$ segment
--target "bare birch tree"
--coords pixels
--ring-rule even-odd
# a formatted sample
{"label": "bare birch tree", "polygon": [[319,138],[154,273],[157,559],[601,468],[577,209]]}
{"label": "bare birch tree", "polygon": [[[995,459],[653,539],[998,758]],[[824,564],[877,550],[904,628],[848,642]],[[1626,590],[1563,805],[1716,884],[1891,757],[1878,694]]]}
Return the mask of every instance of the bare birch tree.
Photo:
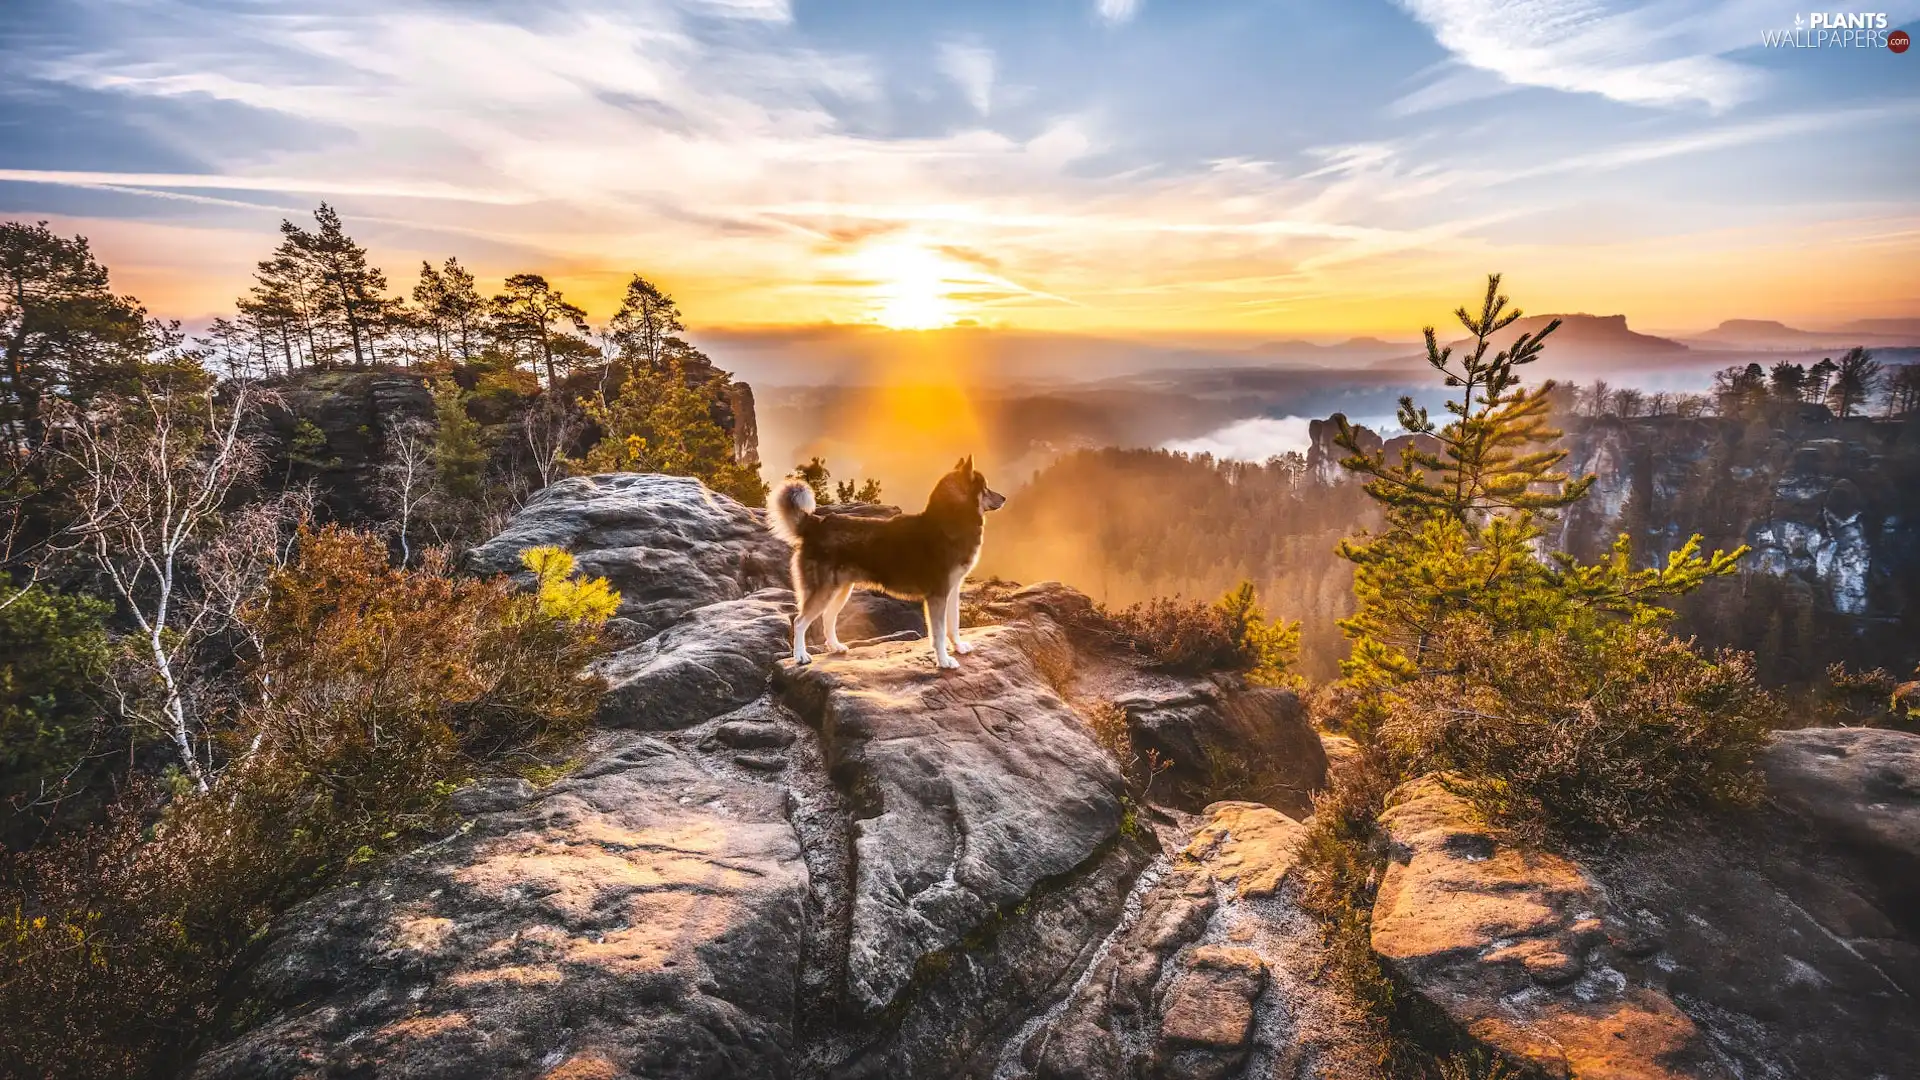
{"label": "bare birch tree", "polygon": [[143,388],[140,394],[89,416],[70,409],[65,418],[69,433],[63,452],[76,467],[77,545],[108,581],[138,630],[139,645],[132,654],[143,675],[153,679],[159,698],[158,713],[134,704],[129,715],[158,729],[172,744],[186,776],[199,791],[208,790],[208,769],[203,760],[205,721],[193,704],[192,670],[195,652],[222,621],[220,604],[206,602],[194,562],[205,541],[222,523],[222,510],[235,486],[257,476],[263,460],[259,437],[249,433],[247,419],[258,408],[263,394],[245,383],[234,383],[230,400],[220,401],[215,389]]}
{"label": "bare birch tree", "polygon": [[583,429],[580,413],[570,409],[550,392],[528,407],[522,416],[522,430],[535,468],[539,475],[542,489],[564,475],[568,450]]}
{"label": "bare birch tree", "polygon": [[418,419],[401,422],[388,432],[385,442],[385,458],[378,471],[379,493],[394,515],[393,522],[400,543],[402,566],[411,565],[411,532],[414,518],[433,497],[438,487],[435,463],[435,438],[431,425]]}

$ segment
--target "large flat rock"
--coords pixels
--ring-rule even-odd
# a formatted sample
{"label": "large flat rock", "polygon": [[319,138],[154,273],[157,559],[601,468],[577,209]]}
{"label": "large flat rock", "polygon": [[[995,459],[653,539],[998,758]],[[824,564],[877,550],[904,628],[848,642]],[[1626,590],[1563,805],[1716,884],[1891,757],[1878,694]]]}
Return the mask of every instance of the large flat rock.
{"label": "large flat rock", "polygon": [[1397,976],[1474,1038],[1508,1059],[1549,1076],[1593,1080],[1647,1080],[1672,1077],[1726,1077],[1691,1019],[1665,993],[1642,984],[1631,964],[1610,945],[1608,908],[1603,890],[1581,867],[1564,857],[1512,846],[1480,820],[1470,805],[1431,777],[1405,784],[1392,795],[1379,821],[1390,842],[1390,858],[1376,898],[1372,922],[1372,948]]}
{"label": "large flat rock", "polygon": [[786,701],[821,732],[830,774],[853,801],[853,903],[846,980],[851,1001],[866,1009],[884,1008],[913,980],[920,960],[956,945],[999,913],[1021,903],[1045,880],[1078,868],[1114,837],[1122,818],[1120,773],[1022,649],[1030,636],[1052,631],[1025,623],[964,631],[974,650],[956,672],[935,670],[924,642],[869,645],[798,668],[783,662],[777,682]]}
{"label": "large flat rock", "polygon": [[715,777],[686,754],[654,738],[624,733],[601,736],[586,765],[543,792],[504,783],[471,804],[504,807],[482,814],[449,839],[417,849],[364,880],[327,891],[283,918],[242,981],[247,1014],[268,1018],[202,1057],[192,1074],[202,1080],[262,1080],[325,1075],[429,1078],[585,1076],[782,1077],[791,1075],[796,987],[804,942],[808,875],[781,789]]}
{"label": "large flat rock", "polygon": [[606,577],[621,594],[620,616],[640,638],[656,634],[693,609],[721,601],[740,599],[760,589],[790,587],[790,549],[766,529],[763,513],[712,491],[695,479],[651,474],[608,474],[559,480],[532,497],[498,536],[467,552],[466,565],[480,573],[521,573],[520,552],[534,546],[558,546],[574,553],[581,572]]}
{"label": "large flat rock", "polygon": [[1920,733],[1868,728],[1811,728],[1777,733],[1762,759],[1771,798],[1802,819],[1826,841],[1846,853],[1883,894],[1883,909],[1907,914],[1911,929],[1920,930]]}

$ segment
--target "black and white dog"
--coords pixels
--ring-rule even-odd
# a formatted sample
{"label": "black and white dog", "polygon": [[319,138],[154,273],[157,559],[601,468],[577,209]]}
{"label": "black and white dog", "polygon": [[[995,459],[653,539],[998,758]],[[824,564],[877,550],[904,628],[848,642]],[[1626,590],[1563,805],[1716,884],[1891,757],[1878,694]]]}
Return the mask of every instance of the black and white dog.
{"label": "black and white dog", "polygon": [[923,600],[935,664],[944,670],[960,666],[947,650],[963,655],[971,650],[959,637],[959,598],[963,581],[979,559],[983,540],[985,513],[1002,507],[1005,497],[991,490],[968,456],[937,482],[923,512],[881,519],[815,514],[815,498],[807,483],[793,478],[776,486],[767,505],[772,531],[793,546],[792,574],[799,611],[793,631],[793,660],[800,665],[811,662],[805,643],[806,632],[817,619],[825,618],[827,652],[846,652],[837,635],[836,619],[856,585],[875,586],[898,598]]}

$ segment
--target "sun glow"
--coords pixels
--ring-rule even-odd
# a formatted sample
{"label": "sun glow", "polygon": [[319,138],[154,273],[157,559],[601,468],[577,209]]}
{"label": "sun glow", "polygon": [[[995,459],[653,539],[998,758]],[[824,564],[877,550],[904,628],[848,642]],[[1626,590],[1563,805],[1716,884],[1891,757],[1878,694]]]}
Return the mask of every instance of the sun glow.
{"label": "sun glow", "polygon": [[898,330],[927,330],[953,325],[960,315],[951,293],[959,267],[938,253],[912,243],[893,243],[866,248],[855,260],[863,274],[873,279],[874,319],[883,326]]}

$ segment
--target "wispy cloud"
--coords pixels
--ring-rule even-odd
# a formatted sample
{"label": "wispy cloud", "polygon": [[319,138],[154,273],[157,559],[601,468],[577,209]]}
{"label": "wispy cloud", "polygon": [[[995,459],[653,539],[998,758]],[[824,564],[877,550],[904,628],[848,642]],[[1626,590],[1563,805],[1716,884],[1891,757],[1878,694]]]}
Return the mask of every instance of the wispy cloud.
{"label": "wispy cloud", "polygon": [[1752,68],[1724,59],[1721,54],[1756,43],[1760,30],[1782,21],[1776,5],[1739,0],[1708,5],[1680,5],[1667,0],[1634,3],[1615,0],[1397,0],[1400,6],[1431,29],[1437,41],[1463,63],[1518,85],[1597,95],[1642,107],[1702,104],[1718,111],[1747,100],[1756,92],[1761,76]]}
{"label": "wispy cloud", "polygon": [[1141,4],[1141,0],[1097,0],[1096,7],[1097,13],[1102,20],[1111,25],[1127,24],[1136,15]]}
{"label": "wispy cloud", "polygon": [[975,110],[983,116],[991,112],[995,73],[995,56],[991,50],[976,42],[948,42],[941,47],[939,60],[942,72],[952,79]]}
{"label": "wispy cloud", "polygon": [[[967,314],[1039,328],[1301,325],[1387,333],[1402,309],[1450,308],[1458,282],[1499,267],[1520,281],[1582,258],[1577,249],[1532,244],[1533,228],[1590,229],[1593,198],[1631,169],[1635,190],[1698,199],[1702,162],[1835,130],[1890,132],[1857,148],[1892,176],[1920,97],[1784,110],[1631,109],[1509,89],[1559,83],[1637,104],[1719,106],[1740,88],[1693,69],[1739,4],[1684,18],[1669,41],[1636,46],[1610,18],[1652,19],[1652,9],[1526,0],[1498,19],[1465,0],[1402,0],[1457,54],[1417,75],[1397,107],[1391,77],[1356,61],[1349,85],[1276,85],[1272,100],[1246,91],[1247,71],[1225,71],[1209,117],[1164,107],[1176,94],[1130,96],[1098,81],[1107,33],[1082,5],[1052,13],[1090,62],[1077,72],[1054,52],[1036,69],[1027,24],[997,26],[984,10],[962,36],[941,19],[887,37],[819,32],[809,6],[751,0],[576,0],[534,11],[429,0],[364,2],[309,16],[218,0],[146,0],[139,21],[124,18],[129,0],[70,0],[108,15],[87,35],[19,39],[1,83],[0,107],[35,94],[125,102],[128,115],[190,115],[211,100],[274,137],[202,143],[180,134],[182,153],[117,171],[96,160],[0,148],[0,185],[29,208],[49,184],[100,192],[104,212],[129,216],[130,193],[168,202],[150,215],[178,226],[195,215],[234,247],[217,303],[239,291],[285,206],[323,197],[338,206],[391,269],[454,253],[490,274],[541,268],[598,312],[636,268],[663,279],[704,323],[851,321],[871,316],[886,267],[927,279]],[[1712,246],[1702,248],[1684,285],[1631,264],[1624,241],[1613,266],[1637,296],[1700,295],[1715,279]],[[1165,45],[1160,71],[1205,86],[1213,59],[1187,35]],[[1689,206],[1702,232],[1735,219],[1738,198],[1777,210],[1757,184]],[[1801,257],[1758,260],[1743,252],[1739,271],[1765,264],[1779,281],[1806,277]],[[1327,104],[1276,125],[1274,102],[1297,90]],[[1604,129],[1553,127],[1554,108],[1616,120]],[[1134,18],[1140,5],[1108,1],[1092,11],[1109,24]],[[1686,77],[1665,83],[1643,69],[1672,61]],[[1878,192],[1883,207],[1912,205],[1906,194]],[[1792,212],[1814,223],[1825,210],[1796,203]],[[1130,40],[1144,65],[1159,44]],[[1377,89],[1364,108],[1347,100],[1363,87]],[[946,81],[968,108],[939,100]],[[1889,263],[1916,244],[1887,245]],[[1494,27],[1490,46],[1467,30]]]}

